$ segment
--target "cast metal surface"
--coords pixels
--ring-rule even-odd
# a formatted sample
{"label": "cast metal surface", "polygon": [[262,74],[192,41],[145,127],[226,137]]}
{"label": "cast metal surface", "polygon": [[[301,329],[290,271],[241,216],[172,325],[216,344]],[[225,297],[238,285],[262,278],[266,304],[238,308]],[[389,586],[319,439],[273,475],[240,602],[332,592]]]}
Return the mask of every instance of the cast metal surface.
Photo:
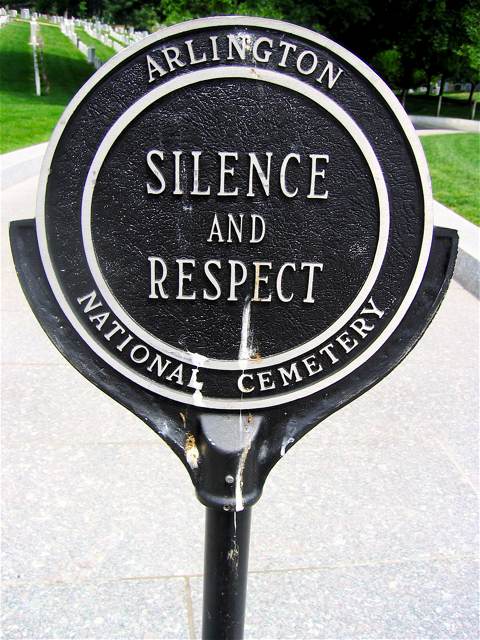
{"label": "cast metal surface", "polygon": [[61,309],[82,338],[96,354],[130,381],[163,397],[203,409],[250,410],[278,406],[328,388],[361,367],[385,342],[404,317],[423,279],[432,237],[431,193],[424,155],[410,121],[387,86],[355,56],[319,34],[281,22],[241,17],[229,17],[195,21],[164,29],[115,56],[90,79],[68,107],[51,140],[42,171],[37,214],[37,231],[45,273]]}

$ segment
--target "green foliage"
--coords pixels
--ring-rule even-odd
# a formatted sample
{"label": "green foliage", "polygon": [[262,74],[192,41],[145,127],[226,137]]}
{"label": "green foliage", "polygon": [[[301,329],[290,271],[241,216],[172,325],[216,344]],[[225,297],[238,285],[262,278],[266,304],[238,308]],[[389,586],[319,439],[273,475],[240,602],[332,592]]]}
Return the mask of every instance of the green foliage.
{"label": "green foliage", "polygon": [[171,24],[203,16],[218,15],[226,15],[236,13],[237,3],[235,0],[161,0],[159,3],[165,24]]}
{"label": "green foliage", "polygon": [[144,31],[153,31],[157,29],[160,24],[158,11],[153,6],[149,5],[142,5],[140,8],[136,9],[132,12],[132,16],[131,23],[136,29]]}
{"label": "green foliage", "polygon": [[480,226],[480,134],[450,134],[446,135],[421,137],[421,141],[428,161],[431,176],[434,198],[476,224]]}
{"label": "green foliage", "polygon": [[162,20],[162,13],[158,3],[150,3],[139,0],[105,0],[102,4],[102,16],[108,22],[115,24],[131,25],[140,30],[148,29],[151,30],[156,29]]}
{"label": "green foliage", "polygon": [[460,61],[459,68],[459,75],[471,83],[471,91],[469,97],[469,103],[473,98],[473,93],[476,85],[480,79],[480,11],[476,10],[475,6],[476,2],[471,2],[462,15],[463,27],[467,37],[460,45],[457,52]]}
{"label": "green foliage", "polygon": [[400,80],[402,76],[402,66],[401,55],[399,51],[393,48],[379,52],[372,58],[372,66],[379,75],[391,86],[399,86]]}
{"label": "green foliage", "polygon": [[161,15],[165,24],[171,24],[189,19],[214,15],[252,15],[277,19],[281,19],[316,29],[345,42],[353,40],[359,43],[363,40],[358,29],[367,24],[373,15],[370,0],[325,0],[321,3],[311,0],[300,2],[293,0],[160,0],[159,7]]}
{"label": "green foliage", "polygon": [[87,13],[88,9],[86,0],[82,0],[79,2],[78,9],[78,17],[83,18],[87,17]]}

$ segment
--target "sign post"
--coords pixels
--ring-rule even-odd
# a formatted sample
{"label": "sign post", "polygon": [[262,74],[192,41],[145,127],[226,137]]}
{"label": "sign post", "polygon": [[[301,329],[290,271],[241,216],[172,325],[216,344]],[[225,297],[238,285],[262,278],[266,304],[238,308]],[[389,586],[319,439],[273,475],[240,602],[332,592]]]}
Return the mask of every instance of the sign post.
{"label": "sign post", "polygon": [[236,640],[241,640],[243,636],[245,612],[251,513],[251,507],[239,512],[208,508],[206,512],[205,545],[202,633],[203,639],[225,638]]}
{"label": "sign post", "polygon": [[251,506],[259,499],[268,472],[307,431],[380,380],[412,349],[437,310],[452,276],[457,244],[456,232],[433,228],[430,183],[423,151],[407,116],[387,86],[357,57],[318,33],[279,21],[242,17],[223,17],[192,21],[161,30],[116,55],[89,80],[70,103],[53,134],[42,169],[36,219],[11,224],[11,242],[18,275],[35,314],[57,348],[89,380],[145,421],[178,454],[207,510],[203,638],[240,639],[243,635]]}

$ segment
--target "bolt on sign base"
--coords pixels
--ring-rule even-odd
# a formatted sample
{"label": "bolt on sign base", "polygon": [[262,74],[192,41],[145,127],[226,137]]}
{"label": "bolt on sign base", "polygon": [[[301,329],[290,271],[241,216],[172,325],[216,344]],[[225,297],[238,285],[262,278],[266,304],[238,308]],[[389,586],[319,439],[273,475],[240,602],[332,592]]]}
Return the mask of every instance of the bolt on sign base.
{"label": "bolt on sign base", "polygon": [[456,232],[433,227],[430,183],[422,148],[407,116],[387,86],[356,56],[317,33],[282,22],[248,17],[226,17],[197,20],[166,28],[121,52],[94,74],[68,106],[52,137],[41,174],[36,220],[11,223],[11,245],[20,282],[38,320],[56,347],[85,377],[148,424],[172,448],[187,469],[201,502],[208,508],[204,598],[203,638],[242,638],[245,603],[250,512],[272,467],[307,431],[385,377],[415,345],[436,312],[452,276],[458,241]]}

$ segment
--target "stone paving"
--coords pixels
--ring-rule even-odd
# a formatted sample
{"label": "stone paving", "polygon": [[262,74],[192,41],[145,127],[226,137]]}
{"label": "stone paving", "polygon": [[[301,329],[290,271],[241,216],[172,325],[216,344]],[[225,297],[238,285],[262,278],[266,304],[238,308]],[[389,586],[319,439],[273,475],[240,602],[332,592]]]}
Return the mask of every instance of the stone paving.
{"label": "stone paving", "polygon": [[[478,638],[477,492],[478,488],[478,300],[453,281],[443,306],[419,345],[390,376],[354,403],[336,413],[293,447],[273,471],[253,515],[246,637],[250,639],[364,639],[441,640]],[[200,638],[203,513],[181,464],[153,432],[87,382],[64,361],[40,329],[21,292],[12,265],[7,236],[7,220],[33,216],[36,178],[31,177],[2,191],[3,533],[3,635],[5,639],[159,640]]]}

